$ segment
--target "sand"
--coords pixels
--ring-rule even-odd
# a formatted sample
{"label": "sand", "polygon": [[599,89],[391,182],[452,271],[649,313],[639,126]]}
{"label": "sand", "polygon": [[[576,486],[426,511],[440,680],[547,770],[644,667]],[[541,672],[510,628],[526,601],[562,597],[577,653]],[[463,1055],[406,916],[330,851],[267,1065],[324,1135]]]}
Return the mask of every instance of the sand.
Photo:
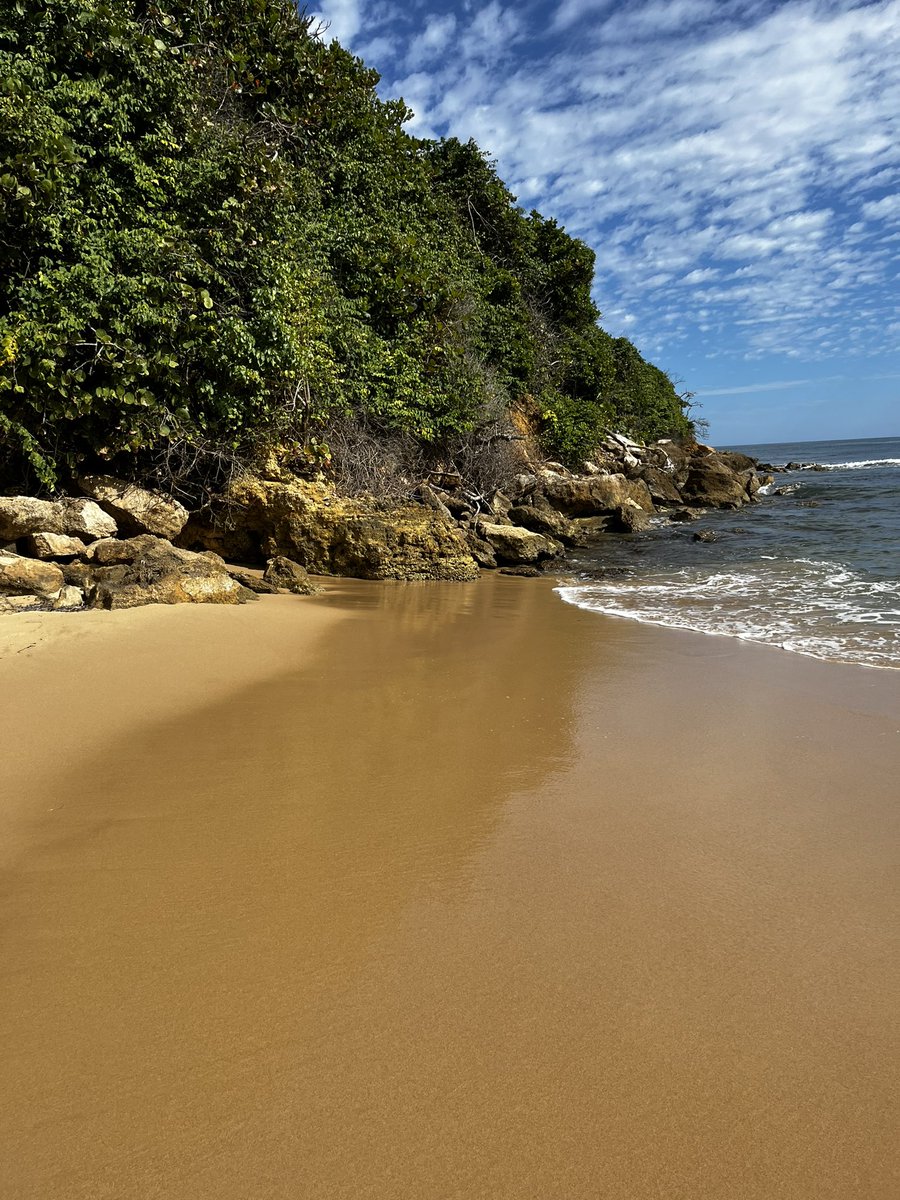
{"label": "sand", "polygon": [[544,581],[488,578],[475,585],[335,585],[323,599],[278,598],[241,609],[158,609],[71,617],[11,618],[0,663],[5,757],[2,791],[6,858],[0,901],[4,970],[0,984],[0,1194],[31,1200],[431,1197],[765,1200],[893,1200],[900,1193],[898,997],[900,673],[835,666],[760,647],[611,620],[564,605]]}

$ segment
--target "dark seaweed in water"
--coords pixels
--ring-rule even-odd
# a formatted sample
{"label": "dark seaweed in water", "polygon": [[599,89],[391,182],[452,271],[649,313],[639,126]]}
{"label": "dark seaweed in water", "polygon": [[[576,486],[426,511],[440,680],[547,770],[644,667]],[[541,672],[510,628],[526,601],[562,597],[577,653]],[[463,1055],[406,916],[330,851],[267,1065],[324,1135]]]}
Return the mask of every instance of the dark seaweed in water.
{"label": "dark seaweed in water", "polygon": [[[561,590],[565,599],[586,608],[638,620],[761,641],[820,657],[884,666],[900,666],[900,438],[735,447],[766,462],[817,464],[777,475],[774,487],[790,489],[785,496],[763,495],[751,512],[711,513],[688,528],[661,522],[644,534],[604,542],[572,559],[577,581]],[[697,531],[717,533],[716,542],[695,541]],[[626,576],[609,574],[624,569]]]}

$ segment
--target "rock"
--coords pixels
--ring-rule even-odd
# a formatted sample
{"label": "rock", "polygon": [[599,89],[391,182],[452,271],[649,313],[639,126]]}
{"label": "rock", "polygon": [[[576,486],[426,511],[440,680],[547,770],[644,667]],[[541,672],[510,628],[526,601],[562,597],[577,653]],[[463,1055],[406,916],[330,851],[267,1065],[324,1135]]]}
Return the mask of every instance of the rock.
{"label": "rock", "polygon": [[118,527],[115,519],[106,512],[92,499],[77,497],[64,499],[61,503],[64,513],[64,527],[59,532],[80,536],[83,540],[92,541],[117,535]]}
{"label": "rock", "polygon": [[570,516],[590,516],[615,512],[630,500],[646,511],[652,513],[654,509],[653,501],[646,483],[642,480],[630,480],[621,474],[566,478],[549,472],[543,479],[544,494],[552,506]]}
{"label": "rock", "polygon": [[505,575],[528,578],[541,577],[542,573],[537,567],[526,565],[521,565],[517,566],[507,566],[500,568],[499,573]]}
{"label": "rock", "polygon": [[696,501],[703,505],[720,508],[739,508],[747,501],[746,481],[715,453],[701,458],[695,457],[692,461],[682,493],[685,499]]}
{"label": "rock", "polygon": [[251,572],[238,569],[229,566],[228,571],[232,578],[242,586],[257,594],[278,594],[281,589],[275,584],[268,582],[261,577]]}
{"label": "rock", "polygon": [[756,459],[738,452],[720,451],[716,451],[715,455],[718,460],[728,466],[734,471],[739,473],[751,471],[755,473],[758,464]]}
{"label": "rock", "polygon": [[611,529],[616,532],[635,533],[644,531],[649,525],[650,515],[633,502],[629,502],[620,506],[613,511],[612,516]]}
{"label": "rock", "polygon": [[36,595],[45,599],[56,597],[64,585],[64,576],[60,568],[54,564],[27,558],[14,554],[5,553],[0,556],[0,592],[8,592],[13,594]]}
{"label": "rock", "polygon": [[513,503],[508,496],[498,489],[494,492],[489,501],[489,509],[495,518],[506,518]]}
{"label": "rock", "polygon": [[13,497],[0,497],[0,540],[16,541],[21,538],[37,533],[76,536],[91,540],[99,537],[113,535],[117,532],[115,521],[100,510],[93,501],[79,498],[72,498],[56,501],[48,501],[27,497],[17,496]]}
{"label": "rock", "polygon": [[563,546],[557,541],[518,526],[496,524],[479,520],[477,527],[477,534],[490,544],[499,565],[512,565],[531,564],[558,557],[563,551]]}
{"label": "rock", "polygon": [[417,490],[417,497],[422,504],[440,513],[448,519],[452,519],[454,515],[448,505],[442,500],[434,489],[426,483],[421,483]]}
{"label": "rock", "polygon": [[58,502],[46,501],[28,497],[17,496],[13,497],[0,497],[0,539],[13,542],[32,533],[46,530],[58,533],[62,532],[62,510]]}
{"label": "rock", "polygon": [[647,466],[642,469],[640,476],[647,486],[652,500],[656,505],[682,505],[682,498],[671,474],[656,466]]}
{"label": "rock", "polygon": [[706,511],[703,509],[696,509],[684,507],[672,512],[669,517],[670,522],[691,522],[697,520]]}
{"label": "rock", "polygon": [[38,532],[27,536],[24,540],[27,555],[34,558],[43,559],[73,558],[83,553],[85,549],[85,543],[79,539],[67,535],[44,532]]}
{"label": "rock", "polygon": [[439,579],[459,581],[475,579],[479,571],[460,530],[439,512],[417,504],[399,505],[339,497],[324,484],[299,481],[287,484],[247,476],[235,481],[225,494],[203,512],[194,514],[178,538],[179,545],[214,549],[242,562],[259,562],[280,554],[292,559],[314,574],[344,575],[372,579]]}
{"label": "rock", "polygon": [[719,537],[717,533],[711,530],[700,530],[693,533],[692,537],[695,542],[708,543],[714,543],[718,541]]}
{"label": "rock", "polygon": [[78,478],[79,487],[117,521],[122,532],[129,535],[148,533],[171,540],[179,534],[188,519],[188,510],[172,497],[108,476],[93,475]]}
{"label": "rock", "polygon": [[541,481],[537,475],[523,472],[515,476],[512,482],[508,487],[509,494],[514,504],[521,504],[540,490]]}
{"label": "rock", "polygon": [[580,537],[572,522],[551,506],[540,496],[541,503],[516,506],[510,509],[507,515],[512,523],[548,537],[556,539],[568,545],[575,545],[579,543]]}
{"label": "rock", "polygon": [[152,583],[132,582],[110,583],[101,581],[92,588],[89,599],[92,608],[119,609],[155,604],[198,603],[235,604],[258,598],[225,573],[204,575],[167,575]]}
{"label": "rock", "polygon": [[59,611],[71,611],[80,609],[84,607],[85,599],[84,593],[78,586],[67,585],[62,587],[59,595],[53,602],[53,609]]}
{"label": "rock", "polygon": [[495,569],[498,564],[492,547],[489,542],[470,531],[465,534],[466,543],[473,558],[480,568]]}
{"label": "rock", "polygon": [[85,561],[68,571],[69,582],[86,590],[90,607],[111,609],[127,608],[156,603],[242,603],[257,597],[231,576],[223,560],[213,553],[196,554],[173,546],[167,541],[149,534],[120,541],[109,539],[97,543],[86,552]]}
{"label": "rock", "polygon": [[276,556],[269,560],[262,578],[265,582],[299,595],[310,595],[320,593],[323,589],[313,583],[304,567],[283,556]]}

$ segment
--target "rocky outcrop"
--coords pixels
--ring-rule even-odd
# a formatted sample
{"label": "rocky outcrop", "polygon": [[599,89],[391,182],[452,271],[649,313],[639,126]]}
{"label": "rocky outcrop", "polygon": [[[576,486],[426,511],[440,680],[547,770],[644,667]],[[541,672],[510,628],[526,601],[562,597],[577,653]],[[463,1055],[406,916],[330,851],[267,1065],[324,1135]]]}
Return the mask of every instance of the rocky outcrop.
{"label": "rocky outcrop", "polygon": [[171,541],[180,533],[188,518],[188,510],[173,498],[109,476],[91,475],[79,478],[78,485],[89,497],[93,498],[104,511],[113,517],[122,533],[129,535],[152,534]]}
{"label": "rocky outcrop", "polygon": [[460,530],[438,509],[416,504],[392,504],[340,497],[325,485],[305,482],[283,483],[246,476],[238,480],[213,506],[191,518],[177,541],[183,546],[212,549],[238,561],[260,562],[277,555],[287,556],[315,574],[340,575],[371,579],[407,579],[472,580],[479,571]]}

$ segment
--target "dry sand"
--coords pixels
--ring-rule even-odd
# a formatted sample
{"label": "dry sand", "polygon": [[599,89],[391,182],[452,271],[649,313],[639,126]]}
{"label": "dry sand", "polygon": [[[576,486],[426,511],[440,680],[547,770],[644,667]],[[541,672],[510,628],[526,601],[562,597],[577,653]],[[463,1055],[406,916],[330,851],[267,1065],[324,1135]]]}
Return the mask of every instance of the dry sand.
{"label": "dry sand", "polygon": [[900,674],[829,665],[758,647],[617,622],[565,606],[543,582],[492,578],[475,585],[341,585],[316,600],[277,599],[242,609],[175,609],[8,621],[0,633],[18,640],[1,659],[7,864],[0,893],[4,972],[0,984],[0,1195],[26,1200],[473,1198],[556,1200],[895,1200],[900,1191],[898,997]]}

